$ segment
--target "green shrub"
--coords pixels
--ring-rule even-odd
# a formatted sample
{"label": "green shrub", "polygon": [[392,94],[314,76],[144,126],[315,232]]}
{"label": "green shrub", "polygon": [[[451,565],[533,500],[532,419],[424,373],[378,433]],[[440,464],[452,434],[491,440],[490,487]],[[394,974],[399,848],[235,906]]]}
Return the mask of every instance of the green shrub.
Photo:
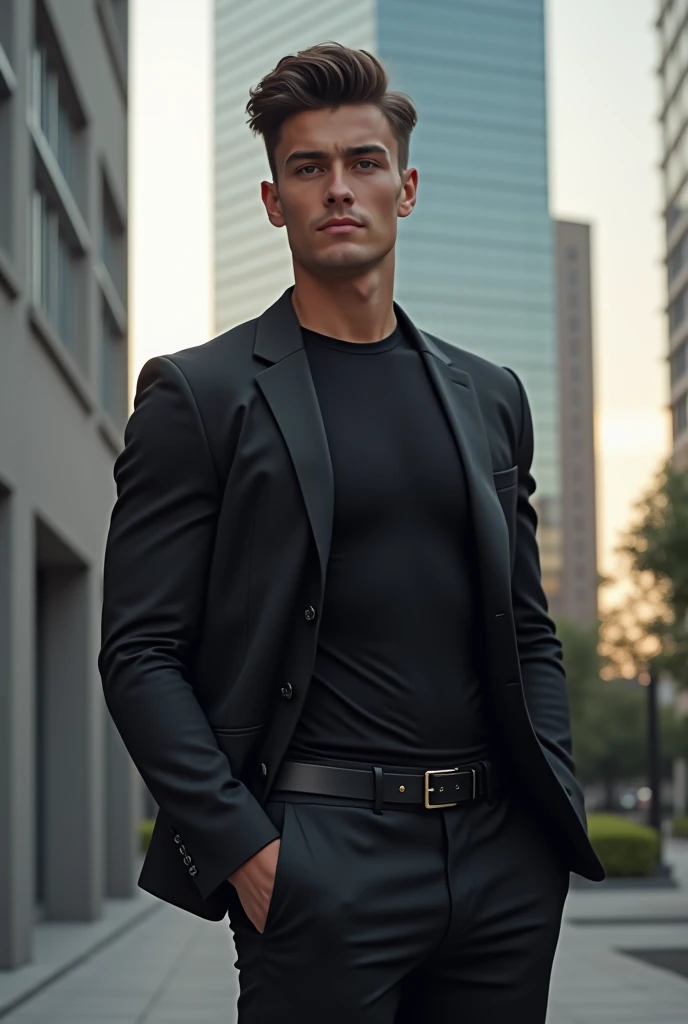
{"label": "green shrub", "polygon": [[672,824],[672,835],[675,837],[684,838],[688,838],[688,815],[684,815],[673,819]]}
{"label": "green shrub", "polygon": [[588,818],[589,834],[593,847],[602,862],[609,877],[623,877],[646,876],[651,875],[658,862],[660,853],[660,837],[656,830],[617,815],[609,814],[590,814]]}
{"label": "green shrub", "polygon": [[150,841],[155,819],[142,819],[139,823],[139,836],[140,850],[144,853],[147,851]]}

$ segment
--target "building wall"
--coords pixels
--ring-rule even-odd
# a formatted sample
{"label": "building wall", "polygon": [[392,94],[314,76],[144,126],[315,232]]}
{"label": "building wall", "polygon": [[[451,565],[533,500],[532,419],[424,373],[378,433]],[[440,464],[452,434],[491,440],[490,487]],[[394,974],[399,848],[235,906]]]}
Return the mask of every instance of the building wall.
{"label": "building wall", "polygon": [[128,412],[127,359],[127,179],[126,0],[4,0],[0,5],[0,548],[0,826],[7,841],[0,845],[0,969],[15,967],[31,960],[35,919],[92,920],[99,916],[102,897],[130,895],[134,890],[137,778],[122,744],[112,737],[96,663],[99,644],[102,558],[114,493],[113,462],[122,445],[122,429]]}
{"label": "building wall", "polygon": [[590,228],[588,224],[559,221],[556,226],[557,310],[559,349],[559,397],[561,416],[563,566],[561,591],[551,611],[557,616],[568,619],[585,627],[593,627],[597,620],[598,608],[594,403]]}
{"label": "building wall", "polygon": [[675,463],[680,468],[688,468],[688,137],[688,0],[659,0],[657,26],[659,40],[660,116],[663,150],[662,171],[666,241],[668,355]]}

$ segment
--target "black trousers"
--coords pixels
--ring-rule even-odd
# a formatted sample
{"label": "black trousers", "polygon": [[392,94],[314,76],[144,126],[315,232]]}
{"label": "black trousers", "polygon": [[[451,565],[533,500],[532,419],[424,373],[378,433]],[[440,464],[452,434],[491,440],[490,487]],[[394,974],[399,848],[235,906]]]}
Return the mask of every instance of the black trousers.
{"label": "black trousers", "polygon": [[239,974],[238,1024],[451,1024],[544,1024],[550,977],[570,877],[535,817],[513,794],[503,793],[491,804],[481,802],[444,809],[384,808],[382,815],[354,801],[273,792],[265,808],[282,836],[271,902],[263,934],[250,923],[232,887],[230,914]]}

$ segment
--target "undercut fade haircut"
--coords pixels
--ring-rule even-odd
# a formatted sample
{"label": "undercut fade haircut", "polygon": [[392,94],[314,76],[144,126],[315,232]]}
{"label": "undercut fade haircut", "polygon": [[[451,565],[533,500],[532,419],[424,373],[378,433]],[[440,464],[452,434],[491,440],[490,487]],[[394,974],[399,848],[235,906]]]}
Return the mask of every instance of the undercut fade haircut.
{"label": "undercut fade haircut", "polygon": [[277,179],[274,155],[283,123],[291,116],[308,110],[335,109],[345,104],[377,104],[387,118],[398,144],[400,172],[408,166],[410,135],[417,121],[417,112],[410,98],[402,92],[388,91],[388,75],[382,63],[368,51],[352,49],[335,42],[325,42],[284,57],[257,85],[249,90],[250,98],[246,108],[249,125],[254,134],[262,136],[274,183]]}

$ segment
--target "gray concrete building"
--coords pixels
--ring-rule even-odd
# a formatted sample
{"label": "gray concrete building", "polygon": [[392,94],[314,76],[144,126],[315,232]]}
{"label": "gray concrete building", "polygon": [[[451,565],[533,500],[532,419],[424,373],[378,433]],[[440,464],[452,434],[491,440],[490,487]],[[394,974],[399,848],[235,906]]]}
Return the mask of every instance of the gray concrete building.
{"label": "gray concrete building", "polygon": [[597,557],[594,395],[590,225],[558,220],[555,224],[555,252],[557,307],[562,498],[562,567],[560,591],[550,605],[556,618],[565,618],[585,627],[594,625],[598,615],[598,580]]}
{"label": "gray concrete building", "polygon": [[97,668],[104,546],[115,492],[112,471],[128,410],[127,310],[127,0],[0,0],[0,831],[0,970],[31,963],[37,921],[95,921],[105,897],[132,895],[135,890],[136,834],[140,780],[106,712]]}

